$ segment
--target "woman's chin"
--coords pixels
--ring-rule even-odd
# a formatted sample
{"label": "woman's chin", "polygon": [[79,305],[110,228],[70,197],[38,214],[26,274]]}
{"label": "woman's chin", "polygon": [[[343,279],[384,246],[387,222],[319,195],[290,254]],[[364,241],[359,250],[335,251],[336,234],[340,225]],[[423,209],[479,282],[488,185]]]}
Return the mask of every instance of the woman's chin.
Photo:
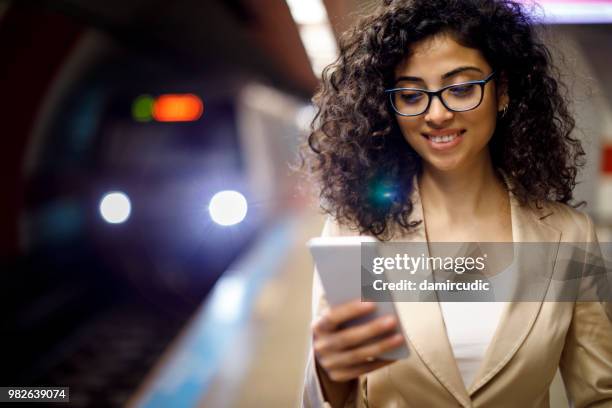
{"label": "woman's chin", "polygon": [[453,172],[465,167],[463,161],[449,158],[446,158],[441,160],[435,160],[427,161],[426,167],[429,167],[429,169],[438,172]]}

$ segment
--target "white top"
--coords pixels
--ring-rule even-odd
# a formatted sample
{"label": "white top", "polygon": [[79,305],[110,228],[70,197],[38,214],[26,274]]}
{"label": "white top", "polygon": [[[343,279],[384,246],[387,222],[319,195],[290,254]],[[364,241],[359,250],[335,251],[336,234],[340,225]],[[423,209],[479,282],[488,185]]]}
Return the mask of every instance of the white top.
{"label": "white top", "polygon": [[[467,389],[472,384],[478,371],[497,328],[503,312],[509,302],[484,302],[439,302],[446,328],[447,335],[457,363],[460,373]],[[500,273],[488,279],[498,285],[503,285],[507,288],[513,283],[515,276],[513,272],[517,264],[513,262]]]}
{"label": "white top", "polygon": [[470,386],[473,381],[495,332],[506,302],[439,302],[445,325],[449,341],[466,388]]}

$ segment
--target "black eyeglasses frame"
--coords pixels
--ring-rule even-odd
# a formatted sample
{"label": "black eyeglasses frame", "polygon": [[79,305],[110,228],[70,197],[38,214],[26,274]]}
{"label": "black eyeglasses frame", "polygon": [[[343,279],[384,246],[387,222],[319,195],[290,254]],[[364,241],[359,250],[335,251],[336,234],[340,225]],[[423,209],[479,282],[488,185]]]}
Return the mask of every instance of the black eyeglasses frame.
{"label": "black eyeglasses frame", "polygon": [[[402,87],[387,89],[384,92],[389,94],[389,101],[396,114],[407,117],[412,117],[421,115],[429,109],[434,96],[438,98],[444,107],[451,112],[466,112],[477,108],[481,104],[484,97],[484,86],[494,77],[496,72],[492,71],[488,76],[481,80],[468,81],[446,86],[434,91],[418,88]],[[452,87],[469,85],[472,84],[479,85],[481,89],[481,94],[479,102],[473,107],[468,109],[460,110],[453,109],[448,106],[447,105],[441,96],[442,92]],[[425,93],[428,97],[428,102],[424,110],[417,114],[405,114],[398,111],[393,102],[393,93],[397,91],[403,91],[401,90],[418,91]]]}

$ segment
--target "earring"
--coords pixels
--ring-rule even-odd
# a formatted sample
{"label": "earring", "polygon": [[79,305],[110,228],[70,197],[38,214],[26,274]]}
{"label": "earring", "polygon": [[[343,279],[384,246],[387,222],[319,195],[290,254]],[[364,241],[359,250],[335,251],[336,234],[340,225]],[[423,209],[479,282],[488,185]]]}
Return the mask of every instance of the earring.
{"label": "earring", "polygon": [[508,109],[508,104],[506,104],[502,109],[500,114],[500,118],[502,118],[506,116]]}

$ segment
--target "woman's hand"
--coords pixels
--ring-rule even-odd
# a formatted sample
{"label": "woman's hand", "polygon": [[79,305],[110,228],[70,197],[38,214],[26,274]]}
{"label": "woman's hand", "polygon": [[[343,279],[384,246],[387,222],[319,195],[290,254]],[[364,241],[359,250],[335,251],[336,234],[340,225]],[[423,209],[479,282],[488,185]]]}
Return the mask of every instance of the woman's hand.
{"label": "woman's hand", "polygon": [[[313,323],[312,328],[314,337],[313,344],[314,353],[320,367],[324,369],[330,379],[336,382],[347,382],[362,375],[394,362],[390,360],[378,360],[378,356],[403,344],[403,335],[393,332],[398,323],[394,315],[382,316],[371,321],[346,328],[340,328],[343,323],[371,313],[376,309],[376,304],[369,302],[362,302],[359,299],[326,309],[319,319]],[[387,333],[390,333],[382,339],[374,339]]]}

